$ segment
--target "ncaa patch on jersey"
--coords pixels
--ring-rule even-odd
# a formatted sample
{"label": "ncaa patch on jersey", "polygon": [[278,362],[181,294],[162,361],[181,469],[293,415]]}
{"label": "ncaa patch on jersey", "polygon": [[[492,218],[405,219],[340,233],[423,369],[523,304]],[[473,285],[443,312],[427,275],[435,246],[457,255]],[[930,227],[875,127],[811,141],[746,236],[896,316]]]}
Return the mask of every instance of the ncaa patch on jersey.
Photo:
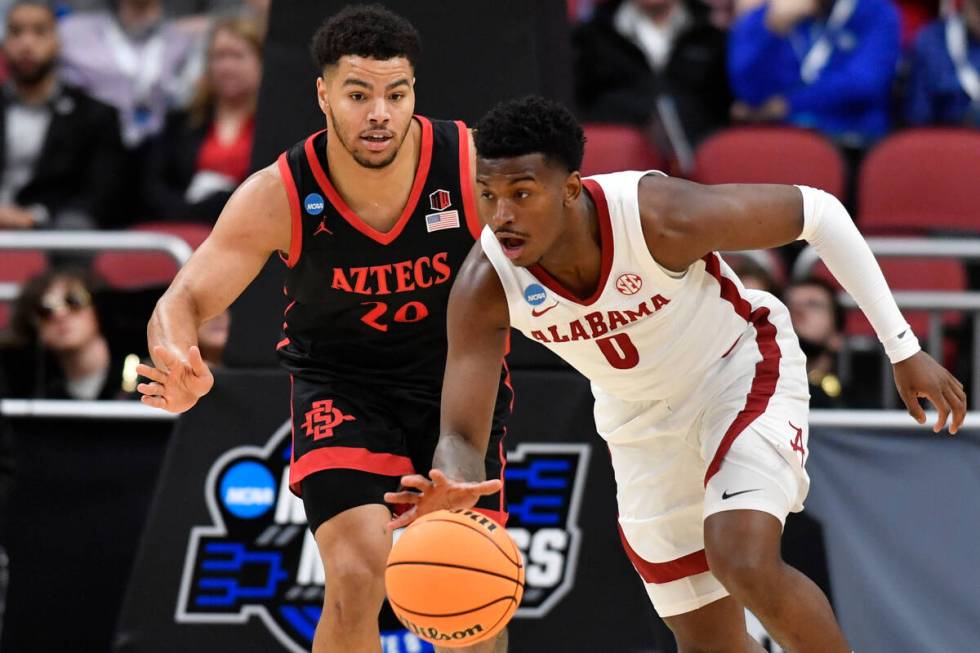
{"label": "ncaa patch on jersey", "polygon": [[426,225],[426,229],[428,233],[446,229],[457,228],[460,226],[458,210],[452,210],[450,211],[444,211],[437,213],[427,214],[425,217]]}
{"label": "ncaa patch on jersey", "polygon": [[304,209],[307,214],[313,216],[319,215],[324,211],[325,205],[324,197],[317,193],[309,193],[304,200]]}
{"label": "ncaa patch on jersey", "polygon": [[539,284],[531,284],[524,289],[524,298],[531,306],[537,306],[541,304],[546,300],[547,294],[546,290]]}

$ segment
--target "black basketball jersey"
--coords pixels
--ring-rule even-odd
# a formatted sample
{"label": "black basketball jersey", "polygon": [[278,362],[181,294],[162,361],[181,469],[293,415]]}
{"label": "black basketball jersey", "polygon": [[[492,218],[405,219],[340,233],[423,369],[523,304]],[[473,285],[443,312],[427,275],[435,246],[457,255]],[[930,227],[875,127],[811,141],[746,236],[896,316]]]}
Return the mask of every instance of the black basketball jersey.
{"label": "black basketball jersey", "polygon": [[466,126],[461,122],[429,120],[417,115],[422,131],[420,156],[410,196],[401,216],[387,233],[378,232],[359,218],[346,204],[331,183],[326,170],[326,131],[314,134],[283,153],[277,163],[287,191],[293,220],[291,250],[285,260],[288,268],[285,293],[289,299],[284,318],[282,338],[277,347],[283,365],[293,373],[325,375],[329,378],[440,389],[447,352],[446,317],[449,292],[457,273],[480,231],[473,194]]}

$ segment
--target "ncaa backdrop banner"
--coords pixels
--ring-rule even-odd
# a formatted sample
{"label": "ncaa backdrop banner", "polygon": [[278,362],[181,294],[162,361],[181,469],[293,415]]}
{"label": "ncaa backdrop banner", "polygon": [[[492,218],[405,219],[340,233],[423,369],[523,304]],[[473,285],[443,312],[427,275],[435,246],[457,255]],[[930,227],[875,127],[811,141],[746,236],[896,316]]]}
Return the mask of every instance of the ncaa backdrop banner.
{"label": "ncaa backdrop banner", "polygon": [[[324,578],[315,543],[306,526],[302,503],[287,490],[291,440],[288,420],[288,380],[285,374],[225,372],[216,379],[215,390],[177,425],[131,582],[117,637],[116,651],[308,651],[321,612]],[[513,375],[518,407],[506,438],[508,529],[523,554],[527,570],[525,596],[511,629],[513,651],[546,649],[584,651],[611,645],[616,651],[656,651],[659,631],[646,597],[619,544],[615,528],[614,490],[604,449],[594,432],[588,386],[574,374],[524,372]],[[403,629],[386,607],[380,621],[384,653],[422,653],[432,648]],[[605,629],[580,629],[585,615],[594,624],[607,624]],[[596,600],[612,593],[617,601]]]}

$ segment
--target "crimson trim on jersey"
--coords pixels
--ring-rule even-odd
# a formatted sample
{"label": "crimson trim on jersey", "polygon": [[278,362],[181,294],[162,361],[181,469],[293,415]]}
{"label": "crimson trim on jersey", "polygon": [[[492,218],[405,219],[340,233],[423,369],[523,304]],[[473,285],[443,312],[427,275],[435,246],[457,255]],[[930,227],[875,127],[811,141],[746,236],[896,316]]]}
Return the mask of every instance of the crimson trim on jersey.
{"label": "crimson trim on jersey", "polygon": [[351,469],[386,476],[402,476],[416,473],[409,457],[388,453],[379,453],[356,447],[329,446],[311,450],[292,462],[290,469],[290,486],[296,491],[303,479],[313,473],[330,469]]}
{"label": "crimson trim on jersey", "polygon": [[478,212],[475,199],[473,178],[471,173],[469,135],[468,129],[463,121],[455,121],[459,135],[458,139],[459,145],[459,167],[460,189],[463,196],[462,200],[464,215],[469,231],[475,240],[479,240],[482,224]]}
{"label": "crimson trim on jersey", "polygon": [[474,507],[473,510],[493,519],[495,522],[501,526],[506,526],[509,517],[509,513],[502,511],[497,511],[478,507]]}
{"label": "crimson trim on jersey", "polygon": [[646,583],[661,584],[670,582],[709,571],[705,550],[701,550],[670,561],[656,563],[645,560],[633,549],[626,538],[621,526],[617,522],[617,528],[625,551],[637,572]]}
{"label": "crimson trim on jersey", "polygon": [[401,233],[414,212],[428,176],[432,155],[433,134],[431,122],[426,117],[415,115],[422,128],[422,136],[419,160],[409,198],[400,216],[392,228],[387,232],[381,232],[370,226],[354,212],[335,189],[325,172],[313,145],[313,141],[322,131],[312,135],[307,139],[304,146],[309,165],[318,184],[334,207],[348,223],[363,234],[382,245],[387,245],[394,241]]}
{"label": "crimson trim on jersey", "polygon": [[290,339],[289,337],[285,337],[277,343],[276,348],[277,351],[290,344]]}
{"label": "crimson trim on jersey", "polygon": [[750,304],[740,295],[734,282],[721,274],[718,254],[711,253],[702,258],[706,264],[706,271],[719,282],[721,298],[731,303],[737,314],[755,326],[756,332],[756,340],[762,359],[756,364],[755,373],[744,407],[740,410],[724,435],[707,469],[704,479],[705,486],[719,470],[725,456],[738,436],[758,417],[764,413],[777,386],[781,353],[776,338],[776,328],[768,319],[770,312],[767,307],[760,307],[753,310]]}
{"label": "crimson trim on jersey", "polygon": [[288,268],[293,268],[299,260],[302,242],[302,217],[297,188],[288,163],[285,151],[278,157],[277,164],[287,196],[290,209],[291,221],[291,238],[288,256],[284,257],[280,256]]}
{"label": "crimson trim on jersey", "polygon": [[600,275],[596,289],[590,297],[584,299],[577,296],[566,288],[540,265],[536,264],[527,268],[543,285],[562,297],[581,305],[589,306],[595,303],[601,295],[606,285],[611,269],[613,259],[614,247],[611,220],[605,195],[600,185],[592,179],[583,179],[584,188],[592,198],[596,206],[599,228],[601,256]]}

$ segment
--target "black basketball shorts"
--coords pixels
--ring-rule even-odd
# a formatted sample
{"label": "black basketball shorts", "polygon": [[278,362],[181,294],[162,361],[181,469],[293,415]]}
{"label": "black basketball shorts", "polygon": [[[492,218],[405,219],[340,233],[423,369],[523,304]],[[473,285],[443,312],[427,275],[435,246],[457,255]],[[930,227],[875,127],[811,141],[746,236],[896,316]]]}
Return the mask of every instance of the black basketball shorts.
{"label": "black basketball shorts", "polygon": [[[401,476],[415,473],[428,474],[439,435],[440,417],[439,395],[419,388],[370,385],[347,381],[312,379],[294,375],[292,379],[292,457],[290,465],[290,489],[303,500],[310,529],[314,534],[321,524],[340,513],[360,505],[383,504],[384,492],[399,490]],[[503,372],[486,457],[486,478],[503,478],[505,464],[503,441],[506,431],[503,421],[510,411],[512,393],[507,375]],[[481,498],[476,507],[501,523],[506,523],[506,506],[502,492]]]}

